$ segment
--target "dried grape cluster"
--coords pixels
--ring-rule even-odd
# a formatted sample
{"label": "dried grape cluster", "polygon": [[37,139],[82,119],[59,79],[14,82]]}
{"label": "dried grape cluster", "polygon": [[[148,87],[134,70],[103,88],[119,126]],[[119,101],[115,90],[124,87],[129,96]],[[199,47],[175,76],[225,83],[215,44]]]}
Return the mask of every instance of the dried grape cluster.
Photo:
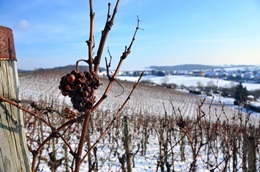
{"label": "dried grape cluster", "polygon": [[80,72],[77,70],[73,70],[72,72],[62,77],[60,83],[59,88],[64,96],[69,96],[73,105],[73,108],[79,111],[80,112],[84,112],[91,109],[92,108],[95,101],[94,90],[98,88],[101,84],[99,80],[99,77],[93,72],[84,71],[86,72]]}
{"label": "dried grape cluster", "polygon": [[182,117],[181,116],[178,120],[177,118],[177,125],[178,125],[180,129],[184,129],[186,125],[186,123]]}

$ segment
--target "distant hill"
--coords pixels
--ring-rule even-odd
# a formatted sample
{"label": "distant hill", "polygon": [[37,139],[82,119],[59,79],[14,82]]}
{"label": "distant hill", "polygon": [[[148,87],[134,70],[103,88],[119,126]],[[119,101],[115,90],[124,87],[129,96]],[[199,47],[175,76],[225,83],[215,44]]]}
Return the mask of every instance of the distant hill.
{"label": "distant hill", "polygon": [[[65,65],[67,66],[62,66],[53,68],[50,70],[54,70],[67,71],[69,72],[76,69],[74,68],[77,66],[73,65]],[[84,71],[88,70],[88,66],[84,65],[79,65],[78,68],[79,71]]]}
{"label": "distant hill", "polygon": [[[74,68],[77,66],[73,65],[65,65],[67,66],[63,66],[51,68],[41,68],[34,70],[33,71],[44,71],[51,70],[64,71],[69,72],[76,69]],[[88,66],[84,65],[79,65],[78,68],[79,71],[84,71],[88,70]],[[32,71],[33,70],[22,70],[18,69],[18,73],[27,73]],[[105,70],[105,68],[101,67],[100,68],[101,71]]]}
{"label": "distant hill", "polygon": [[243,67],[251,67],[254,65],[238,65],[222,66],[217,66],[209,65],[193,64],[182,64],[184,65],[167,66],[150,66],[151,69],[166,71],[181,70],[191,71],[194,70],[204,70],[217,69],[226,68]]}
{"label": "distant hill", "polygon": [[[218,69],[225,68],[225,69],[229,68],[233,68],[238,67],[236,68],[243,67],[254,67],[254,65],[232,65],[220,66],[195,64],[182,64],[184,65],[166,66],[152,66],[148,67],[148,68],[156,70],[166,71],[183,70],[181,71],[203,70]],[[41,68],[34,70],[24,70],[18,69],[18,73],[20,74],[24,74],[33,71],[38,71],[45,70],[43,71],[49,70],[53,70],[64,71],[69,72],[75,69],[75,65],[65,65],[67,66],[63,66],[51,68]],[[79,67],[78,67],[80,71],[84,71],[88,70],[88,66],[86,65],[79,65]],[[102,71],[107,70],[103,67],[100,67],[100,71]]]}
{"label": "distant hill", "polygon": [[18,69],[18,73],[21,74],[27,73],[31,71],[32,70],[26,70]]}

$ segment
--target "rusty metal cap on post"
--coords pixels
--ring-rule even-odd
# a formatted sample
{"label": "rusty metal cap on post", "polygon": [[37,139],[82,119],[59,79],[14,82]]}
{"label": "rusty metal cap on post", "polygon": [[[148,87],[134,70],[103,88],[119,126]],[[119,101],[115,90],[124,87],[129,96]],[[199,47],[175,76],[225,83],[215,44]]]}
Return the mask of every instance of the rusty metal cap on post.
{"label": "rusty metal cap on post", "polygon": [[12,30],[10,28],[2,26],[0,26],[0,61],[9,61],[7,60],[13,61],[17,61],[15,51],[13,35]]}

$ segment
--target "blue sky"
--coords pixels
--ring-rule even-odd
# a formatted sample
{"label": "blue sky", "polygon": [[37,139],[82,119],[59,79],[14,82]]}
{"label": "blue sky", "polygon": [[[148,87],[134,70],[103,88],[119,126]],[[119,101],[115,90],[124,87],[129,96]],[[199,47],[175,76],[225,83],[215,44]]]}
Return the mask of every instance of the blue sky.
{"label": "blue sky", "polygon": [[[260,65],[260,0],[160,0],[121,0],[115,22],[107,41],[103,56],[108,58],[107,48],[108,46],[113,57],[112,68],[115,68],[120,56],[124,50],[125,46],[129,45],[136,26],[138,14],[140,21],[140,27],[145,30],[139,30],[131,53],[124,63],[121,69],[137,69],[155,65],[203,64],[215,65],[234,64],[255,64]],[[18,61],[18,68],[23,69],[27,69],[46,68],[74,64],[77,59],[87,58],[87,46],[85,42],[88,38],[89,26],[89,11],[88,0],[14,0],[0,0],[0,25],[10,27],[13,31],[15,40],[16,54]],[[106,19],[107,9],[107,3],[111,1],[112,7],[117,1],[98,0],[94,0],[93,5],[95,14],[95,40],[97,48],[102,30]],[[104,67],[104,57],[100,65]]]}

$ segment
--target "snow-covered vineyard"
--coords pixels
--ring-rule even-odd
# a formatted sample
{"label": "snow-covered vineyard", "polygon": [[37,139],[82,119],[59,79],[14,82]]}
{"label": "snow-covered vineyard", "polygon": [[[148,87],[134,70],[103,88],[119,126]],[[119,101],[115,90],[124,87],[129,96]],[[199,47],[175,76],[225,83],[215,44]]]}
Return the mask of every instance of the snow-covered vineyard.
{"label": "snow-covered vineyard", "polygon": [[[242,171],[248,169],[260,170],[260,142],[260,131],[259,124],[260,114],[233,105],[233,99],[216,96],[212,97],[198,96],[181,91],[157,86],[148,86],[140,83],[124,108],[119,119],[115,121],[108,133],[97,145],[86,159],[81,167],[81,171],[89,171],[90,167],[94,171],[123,171],[127,169],[128,159],[126,155],[130,155],[132,171],[234,171]],[[71,108],[69,97],[64,98],[58,88],[61,76],[65,74],[58,71],[40,71],[20,77],[20,95],[25,107],[29,107],[28,103],[35,102],[42,108],[41,113],[57,127],[68,120],[64,117],[66,107]],[[93,144],[105,129],[127,97],[134,83],[119,81],[115,82],[108,97],[94,113],[91,120],[89,144]],[[72,156],[69,149],[61,138],[54,138],[44,148],[37,159],[37,167],[39,171],[50,171],[56,162],[56,171],[70,171],[70,166],[73,165]],[[25,120],[29,147],[31,151],[37,149],[41,143],[51,132],[49,127],[27,114]],[[77,146],[82,125],[80,122],[61,132],[70,145],[73,151]],[[130,137],[128,141],[130,152],[126,150],[125,122],[122,120],[129,118]],[[102,96],[107,84],[107,79],[101,79],[103,84],[96,92],[96,101]],[[38,110],[30,107],[34,111]]]}

